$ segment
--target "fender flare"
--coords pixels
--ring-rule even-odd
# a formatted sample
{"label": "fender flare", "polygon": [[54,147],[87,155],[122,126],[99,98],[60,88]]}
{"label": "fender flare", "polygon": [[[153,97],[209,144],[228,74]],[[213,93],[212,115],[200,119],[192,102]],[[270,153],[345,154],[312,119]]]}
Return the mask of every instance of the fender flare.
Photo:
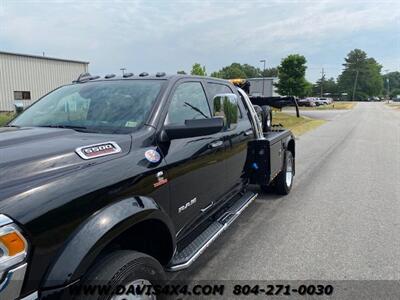
{"label": "fender flare", "polygon": [[76,229],[68,240],[66,244],[60,252],[46,274],[43,284],[43,288],[48,288],[56,286],[62,286],[72,282],[80,278],[91,265],[94,261],[99,253],[116,237],[136,224],[146,220],[156,220],[161,222],[167,227],[171,237],[173,253],[176,246],[176,241],[174,228],[170,219],[167,215],[158,205],[153,199],[146,197],[133,197],[115,202],[103,208],[84,222]]}
{"label": "fender flare", "polygon": [[[287,150],[289,147],[289,143],[292,142],[293,142],[293,150],[296,150],[295,149],[295,139],[293,135],[291,134],[285,138],[283,142],[285,150]],[[292,154],[295,155],[295,153]],[[294,151],[292,151],[294,152],[296,151]]]}

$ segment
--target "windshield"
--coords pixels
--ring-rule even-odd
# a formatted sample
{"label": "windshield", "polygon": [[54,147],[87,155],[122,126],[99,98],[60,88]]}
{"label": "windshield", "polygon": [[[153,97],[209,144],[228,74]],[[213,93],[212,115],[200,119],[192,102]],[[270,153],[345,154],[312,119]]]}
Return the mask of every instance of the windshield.
{"label": "windshield", "polygon": [[71,128],[80,131],[112,133],[123,133],[130,132],[140,127],[145,121],[160,91],[164,80],[130,80],[124,81],[97,82],[71,85],[62,87],[45,96],[15,119],[10,125],[12,126],[31,127],[48,127]]}

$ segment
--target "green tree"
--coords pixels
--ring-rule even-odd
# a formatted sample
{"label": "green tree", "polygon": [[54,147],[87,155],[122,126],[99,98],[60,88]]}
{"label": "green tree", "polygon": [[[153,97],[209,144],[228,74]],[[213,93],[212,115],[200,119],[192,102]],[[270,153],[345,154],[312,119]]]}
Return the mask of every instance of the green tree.
{"label": "green tree", "polygon": [[337,95],[339,92],[337,84],[334,78],[329,78],[327,81],[324,76],[323,80],[322,78],[317,81],[313,86],[312,95],[316,96],[320,96],[321,94],[321,85],[323,94],[329,93],[331,95]]}
{"label": "green tree", "polygon": [[245,79],[246,78],[254,78],[261,77],[261,71],[260,69],[255,67],[248,64],[244,64],[242,65],[238,64],[239,66],[243,71],[246,75]]}
{"label": "green tree", "polygon": [[[346,92],[351,100],[365,100],[369,97],[381,95],[383,88],[383,79],[380,73],[382,68],[382,66],[373,58],[368,58],[367,53],[359,49],[354,49],[349,53],[345,59],[344,68],[343,72],[338,76],[338,84],[341,92]],[[354,94],[354,99],[353,99],[353,92]]]}
{"label": "green tree", "polygon": [[274,67],[272,68],[266,68],[265,70],[261,70],[260,72],[260,76],[258,77],[278,77],[278,68]]}
{"label": "green tree", "polygon": [[212,77],[219,78],[223,78],[222,74],[218,71],[215,71],[211,73],[210,76]]}
{"label": "green tree", "polygon": [[196,63],[192,66],[191,75],[206,76],[207,76],[206,70],[205,66],[202,66],[198,63]]}
{"label": "green tree", "polygon": [[186,75],[187,73],[183,70],[179,70],[181,71],[177,71],[177,75],[178,74]]}
{"label": "green tree", "polygon": [[[399,92],[400,88],[400,72],[396,71],[395,72],[391,72],[384,75],[383,74],[384,86],[384,95],[387,95],[388,91],[391,97],[393,97],[393,95],[399,95],[398,90]],[[398,91],[395,93],[392,93],[396,90]]]}
{"label": "green tree", "polygon": [[304,97],[311,96],[313,91],[313,85],[310,81],[309,83],[306,79],[305,84],[305,86],[303,92],[298,95],[300,97]]}
{"label": "green tree", "polygon": [[221,70],[211,73],[211,76],[214,77],[227,79],[244,78],[249,78],[270,77],[276,77],[278,72],[277,68],[269,68],[262,71],[261,69],[248,64],[232,63],[231,65],[223,67]]}
{"label": "green tree", "polygon": [[390,95],[389,95],[391,99],[395,98],[400,95],[400,88],[394,88],[396,89],[391,89],[390,91]]}
{"label": "green tree", "polygon": [[283,95],[303,97],[308,95],[311,92],[312,86],[305,78],[306,66],[306,60],[304,56],[298,54],[294,54],[288,56],[282,60],[280,66],[278,66],[279,76],[278,75],[279,81],[276,85],[279,94]]}
{"label": "green tree", "polygon": [[247,78],[246,72],[244,70],[241,64],[237,63],[233,63],[229,66],[224,67],[220,70],[212,73],[211,76],[214,77],[228,79],[243,78]]}

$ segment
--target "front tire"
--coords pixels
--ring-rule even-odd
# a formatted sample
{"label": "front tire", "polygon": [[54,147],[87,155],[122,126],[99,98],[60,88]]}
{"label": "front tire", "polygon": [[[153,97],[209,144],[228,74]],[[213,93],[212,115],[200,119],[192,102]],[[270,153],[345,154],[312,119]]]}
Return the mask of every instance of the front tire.
{"label": "front tire", "polygon": [[[133,251],[122,250],[116,251],[107,256],[96,264],[92,268],[84,279],[81,285],[94,286],[101,285],[110,286],[110,291],[118,291],[119,287],[126,287],[126,292],[130,286],[144,286],[161,284],[165,279],[165,272],[159,262],[150,256],[142,253]],[[156,295],[142,295],[142,297],[134,296],[131,294],[126,295],[125,293],[116,294],[111,293],[106,295],[82,295],[77,299],[104,300],[141,299],[157,299]]]}

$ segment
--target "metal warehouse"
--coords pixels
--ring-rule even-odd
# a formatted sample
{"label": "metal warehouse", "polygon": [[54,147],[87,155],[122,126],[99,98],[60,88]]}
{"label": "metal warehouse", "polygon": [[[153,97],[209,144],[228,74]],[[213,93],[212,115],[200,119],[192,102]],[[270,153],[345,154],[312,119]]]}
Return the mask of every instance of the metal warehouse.
{"label": "metal warehouse", "polygon": [[278,78],[276,77],[265,77],[263,78],[249,78],[248,80],[250,83],[250,91],[249,91],[252,96],[263,96],[267,97],[280,96],[277,92],[275,86],[274,88],[274,84],[278,82]]}
{"label": "metal warehouse", "polygon": [[88,72],[88,62],[73,60],[48,57],[5,52],[0,51],[0,111],[13,111],[15,103],[22,102],[25,107],[30,105],[42,96],[61,85],[70,83],[78,77],[82,72]]}

